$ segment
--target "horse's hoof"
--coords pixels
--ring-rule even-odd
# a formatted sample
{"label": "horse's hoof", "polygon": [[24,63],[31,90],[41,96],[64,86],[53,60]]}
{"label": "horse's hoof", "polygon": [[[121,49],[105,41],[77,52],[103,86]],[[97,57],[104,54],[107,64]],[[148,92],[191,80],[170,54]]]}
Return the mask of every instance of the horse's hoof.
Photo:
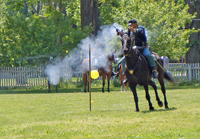
{"label": "horse's hoof", "polygon": [[154,110],[154,107],[150,107],[149,110]]}
{"label": "horse's hoof", "polygon": [[158,102],[159,107],[162,107],[163,106],[163,102],[161,101]]}
{"label": "horse's hoof", "polygon": [[169,107],[167,106],[165,106],[165,109],[169,109]]}
{"label": "horse's hoof", "polygon": [[135,110],[135,112],[139,112],[139,110]]}

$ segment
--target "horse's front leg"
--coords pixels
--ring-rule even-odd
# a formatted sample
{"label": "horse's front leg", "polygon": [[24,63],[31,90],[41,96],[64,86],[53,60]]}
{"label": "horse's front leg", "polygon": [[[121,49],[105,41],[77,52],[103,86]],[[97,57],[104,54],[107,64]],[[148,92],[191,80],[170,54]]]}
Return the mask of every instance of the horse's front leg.
{"label": "horse's front leg", "polygon": [[105,80],[105,75],[102,75],[102,83],[103,81],[102,86],[102,92],[104,93]]}
{"label": "horse's front leg", "polygon": [[51,92],[50,89],[50,82],[48,80],[48,92],[50,93]]}
{"label": "horse's front leg", "polygon": [[139,112],[138,99],[137,93],[136,90],[136,84],[129,84],[131,90],[133,94],[136,108],[136,110],[134,111]]}
{"label": "horse's front leg", "polygon": [[110,92],[109,85],[110,87],[110,80],[111,76],[107,76],[108,88],[108,92]]}
{"label": "horse's front leg", "polygon": [[158,95],[157,88],[157,87],[154,81],[150,80],[149,79],[148,83],[151,87],[152,86],[155,92],[157,102],[159,107],[162,107],[163,105],[163,103],[160,99]]}
{"label": "horse's front leg", "polygon": [[148,84],[144,85],[144,87],[146,95],[146,99],[148,100],[149,106],[149,110],[154,110],[154,107],[153,107],[151,102],[148,88]]}
{"label": "horse's front leg", "polygon": [[57,84],[56,87],[56,92],[58,92],[57,88]]}

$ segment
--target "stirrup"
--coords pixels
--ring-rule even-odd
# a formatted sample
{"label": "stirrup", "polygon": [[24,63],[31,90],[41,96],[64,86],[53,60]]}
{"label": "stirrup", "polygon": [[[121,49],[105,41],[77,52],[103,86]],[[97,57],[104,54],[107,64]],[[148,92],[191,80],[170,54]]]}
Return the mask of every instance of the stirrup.
{"label": "stirrup", "polygon": [[112,77],[118,75],[116,73],[112,71],[111,76]]}

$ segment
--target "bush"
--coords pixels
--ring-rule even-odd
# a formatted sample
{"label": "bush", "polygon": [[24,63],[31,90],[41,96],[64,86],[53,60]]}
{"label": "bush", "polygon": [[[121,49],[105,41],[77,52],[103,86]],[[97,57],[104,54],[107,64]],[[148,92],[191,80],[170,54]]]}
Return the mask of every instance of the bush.
{"label": "bush", "polygon": [[113,84],[114,87],[120,87],[121,85],[117,79],[114,79]]}
{"label": "bush", "polygon": [[196,81],[192,81],[188,82],[190,81],[184,81],[186,82],[182,82],[177,85],[182,86],[200,86],[200,82]]}

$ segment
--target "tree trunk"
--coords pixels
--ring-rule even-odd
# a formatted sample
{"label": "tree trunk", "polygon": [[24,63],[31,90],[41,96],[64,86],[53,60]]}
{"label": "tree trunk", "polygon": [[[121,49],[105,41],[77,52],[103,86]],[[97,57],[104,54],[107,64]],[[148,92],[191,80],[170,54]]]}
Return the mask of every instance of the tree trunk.
{"label": "tree trunk", "polygon": [[89,26],[93,27],[93,34],[96,35],[97,35],[98,27],[99,29],[98,21],[99,15],[98,4],[98,0],[81,0],[81,25],[82,29],[86,26],[91,25]]}
{"label": "tree trunk", "polygon": [[26,1],[24,1],[25,5],[25,14],[28,15],[28,5]]}
{"label": "tree trunk", "polygon": [[37,13],[39,16],[40,8],[40,1],[38,1],[37,6]]}
{"label": "tree trunk", "polygon": [[[200,63],[200,43],[198,43],[200,39],[200,33],[194,33],[190,35],[189,42],[191,45],[190,49],[189,50],[186,55],[186,63]],[[194,14],[196,11],[197,13],[196,19],[193,19],[192,23],[191,24],[186,26],[186,28],[192,28],[190,29],[194,28],[196,29],[200,28],[200,1],[192,0],[185,0],[185,3],[189,5],[190,9],[189,12],[190,14]]]}

